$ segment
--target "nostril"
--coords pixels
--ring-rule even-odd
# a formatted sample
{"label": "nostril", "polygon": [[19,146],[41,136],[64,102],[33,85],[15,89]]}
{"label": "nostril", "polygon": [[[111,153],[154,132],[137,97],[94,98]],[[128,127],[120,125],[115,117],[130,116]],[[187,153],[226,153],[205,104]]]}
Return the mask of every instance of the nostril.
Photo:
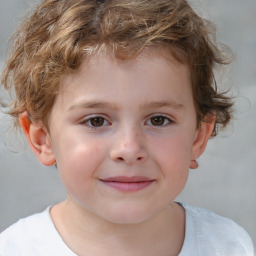
{"label": "nostril", "polygon": [[[122,157],[118,157],[117,156],[116,161],[121,162],[129,160],[127,159]],[[137,157],[136,159],[135,157],[136,161],[141,161],[145,158],[141,157]]]}
{"label": "nostril", "polygon": [[119,157],[118,156],[117,161],[123,161],[125,160],[121,157]]}

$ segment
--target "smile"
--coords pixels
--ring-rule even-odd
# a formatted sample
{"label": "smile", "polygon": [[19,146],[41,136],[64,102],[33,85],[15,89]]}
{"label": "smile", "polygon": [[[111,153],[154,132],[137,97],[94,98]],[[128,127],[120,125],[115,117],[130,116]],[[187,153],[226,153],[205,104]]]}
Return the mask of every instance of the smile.
{"label": "smile", "polygon": [[148,177],[134,176],[130,177],[122,176],[119,176],[115,177],[111,177],[104,179],[99,180],[104,183],[106,185],[113,188],[123,192],[131,192],[141,190],[147,187],[152,184],[155,180],[147,178]]}

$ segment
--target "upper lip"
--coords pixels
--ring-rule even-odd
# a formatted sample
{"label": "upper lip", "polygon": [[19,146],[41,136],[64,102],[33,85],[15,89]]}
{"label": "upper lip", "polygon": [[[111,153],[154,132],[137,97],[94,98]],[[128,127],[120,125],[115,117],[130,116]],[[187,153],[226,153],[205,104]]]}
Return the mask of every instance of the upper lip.
{"label": "upper lip", "polygon": [[151,181],[155,180],[147,177],[139,176],[133,176],[129,177],[125,176],[116,176],[114,177],[110,177],[102,179],[101,179],[102,181],[111,182],[119,182],[128,183],[139,182],[147,181]]}

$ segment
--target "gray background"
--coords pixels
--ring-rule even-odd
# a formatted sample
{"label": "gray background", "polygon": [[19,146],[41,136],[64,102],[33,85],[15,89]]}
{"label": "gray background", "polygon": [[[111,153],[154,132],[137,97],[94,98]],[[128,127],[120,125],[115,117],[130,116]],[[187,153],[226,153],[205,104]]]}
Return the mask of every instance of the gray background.
{"label": "gray background", "polygon": [[[191,170],[190,176],[187,186],[177,200],[209,209],[233,219],[247,230],[256,245],[256,14],[256,0],[195,0],[190,2],[195,9],[200,14],[213,20],[218,29],[218,39],[231,47],[235,54],[235,60],[225,75],[221,72],[220,78],[225,77],[221,82],[224,87],[232,85],[231,93],[236,97],[236,110],[235,119],[226,131],[221,133],[220,136],[210,141],[206,152],[200,159],[200,167],[196,170]],[[10,119],[0,113],[0,231],[19,219],[35,212],[42,211],[47,205],[55,203],[65,198],[65,194],[59,179],[57,170],[53,167],[42,167],[26,146],[24,138],[20,135],[15,135],[9,131]],[[5,56],[7,39],[28,7],[37,1],[30,0],[0,0],[0,64],[4,62]],[[1,96],[5,93],[1,91]]]}

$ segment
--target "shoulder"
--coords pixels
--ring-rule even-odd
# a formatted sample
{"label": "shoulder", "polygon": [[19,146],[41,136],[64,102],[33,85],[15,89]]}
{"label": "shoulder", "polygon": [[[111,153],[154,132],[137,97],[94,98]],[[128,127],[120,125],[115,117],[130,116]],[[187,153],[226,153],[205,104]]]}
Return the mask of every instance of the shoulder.
{"label": "shoulder", "polygon": [[0,234],[0,255],[16,255],[18,250],[22,256],[22,252],[25,251],[32,254],[35,247],[37,247],[37,243],[46,235],[45,229],[49,226],[49,222],[48,215],[49,209],[47,208],[44,212],[36,214],[20,220],[8,228]]}
{"label": "shoulder", "polygon": [[[38,213],[23,219],[20,219],[19,221],[8,228],[0,234],[0,256],[32,256],[36,255],[38,256],[45,255],[49,256],[54,255],[54,256],[61,255],[72,255],[70,254],[59,254],[58,252],[62,252],[64,247],[65,251],[66,249],[64,243],[58,234],[51,219],[49,211],[50,207],[41,213]],[[57,254],[53,253],[57,252]]]}
{"label": "shoulder", "polygon": [[216,252],[210,255],[223,255],[227,256],[230,255],[234,255],[253,256],[253,247],[252,242],[247,232],[243,228],[233,221],[227,218],[218,215],[210,211],[205,209],[182,204],[186,211],[186,218],[189,225],[190,223],[190,228],[192,228],[197,240],[198,245],[201,251],[206,251],[210,250]]}

